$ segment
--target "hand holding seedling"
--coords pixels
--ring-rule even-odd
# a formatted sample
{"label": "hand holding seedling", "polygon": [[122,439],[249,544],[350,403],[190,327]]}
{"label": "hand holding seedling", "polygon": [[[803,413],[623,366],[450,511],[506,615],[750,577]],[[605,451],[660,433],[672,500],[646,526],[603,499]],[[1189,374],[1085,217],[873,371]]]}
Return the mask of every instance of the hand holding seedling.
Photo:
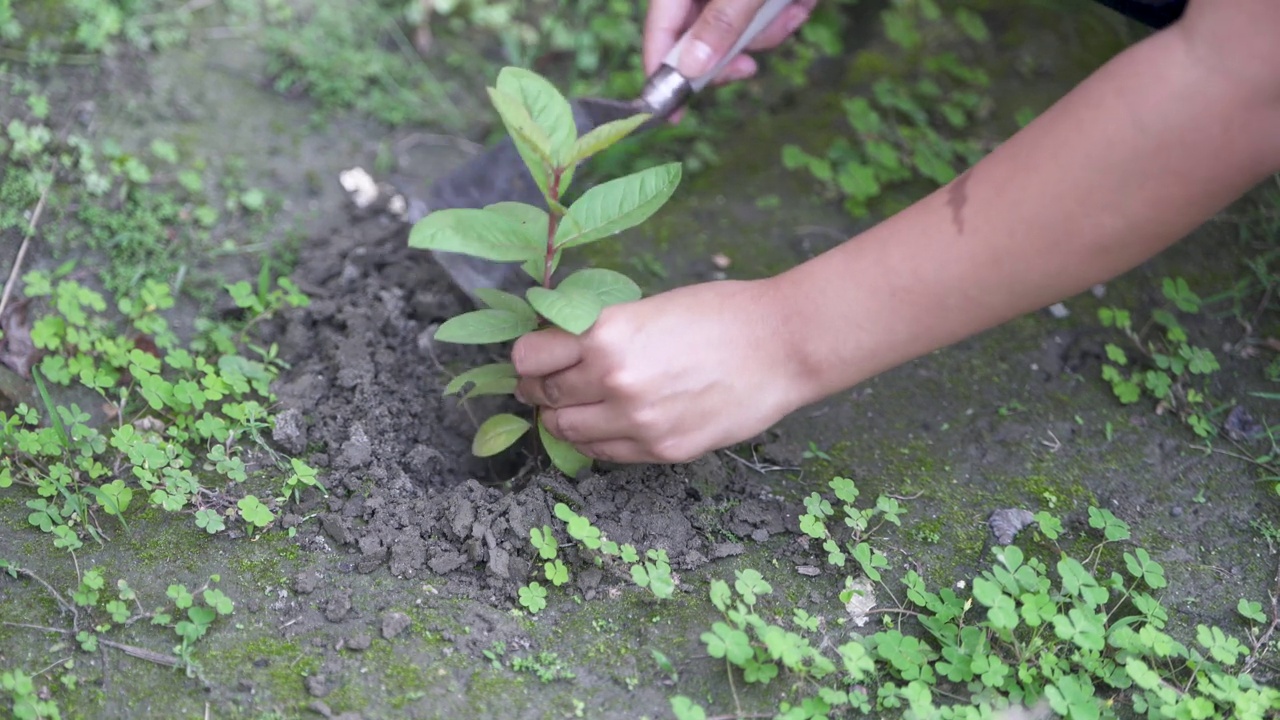
{"label": "hand holding seedling", "polygon": [[770,291],[770,281],[724,281],[681,288],[633,303],[607,308],[593,328],[580,336],[554,329],[530,333],[516,342],[512,359],[520,380],[516,393],[525,401],[541,407],[542,422],[553,435],[573,444],[588,456],[612,462],[684,462],[711,448],[723,446],[763,431],[794,408],[802,393],[803,379],[787,372],[796,366],[787,355],[795,345],[787,339],[787,321]]}
{"label": "hand holding seedling", "polygon": [[1039,117],[949,184],[851,240],[768,281],[694,286],[608,309],[596,327],[578,338],[550,331],[523,338],[513,350],[523,397],[545,408],[544,423],[589,454],[625,462],[684,460],[749,438],[784,413],[846,389],[891,368],[1077,293],[1137,266],[1183,237],[1280,167],[1280,147],[1274,130],[1280,117],[1280,46],[1273,41],[1280,24],[1280,4],[1264,0],[1194,4],[1183,19],[1117,56]]}
{"label": "hand holding seedling", "polygon": [[[442,342],[485,344],[511,341],[548,323],[571,335],[579,335],[592,327],[607,306],[640,299],[641,289],[624,274],[592,267],[572,273],[555,286],[552,279],[565,251],[615,235],[646,220],[670,198],[681,178],[679,163],[665,164],[594,186],[567,207],[562,203],[578,165],[637,129],[650,116],[641,114],[601,125],[579,138],[569,102],[546,79],[528,70],[505,68],[488,94],[543,196],[546,209],[518,202],[500,202],[484,208],[452,208],[433,212],[415,225],[408,240],[411,247],[469,255],[492,261],[518,263],[538,284],[522,297],[492,288],[479,288],[473,293],[487,307],[455,317],[441,325],[435,337]],[[445,392],[463,397],[510,394],[515,390],[516,374],[511,363],[493,363],[464,372],[447,385]],[[534,426],[527,419],[503,412],[481,423],[472,445],[477,456],[492,456],[509,448]],[[542,442],[554,464],[572,477],[591,463],[588,458],[547,432],[545,425],[537,421]]]}

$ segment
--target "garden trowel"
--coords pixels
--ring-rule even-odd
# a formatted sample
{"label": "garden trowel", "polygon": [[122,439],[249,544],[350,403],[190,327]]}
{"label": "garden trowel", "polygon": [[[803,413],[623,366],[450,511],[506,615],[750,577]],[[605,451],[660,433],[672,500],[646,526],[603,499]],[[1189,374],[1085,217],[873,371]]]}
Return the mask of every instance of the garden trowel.
{"label": "garden trowel", "polygon": [[[641,114],[653,116],[637,131],[644,130],[664,121],[685,103],[691,95],[701,90],[723,70],[724,66],[768,26],[792,0],[766,0],[742,35],[720,61],[701,78],[685,78],[674,67],[689,35],[685,35],[668,54],[660,68],[648,78],[639,97],[631,101],[585,98],[570,101],[579,135],[608,122]],[[432,185],[418,210],[410,213],[408,220],[415,222],[433,211],[450,208],[480,208],[503,201],[541,205],[543,197],[512,141],[508,138],[491,147]],[[495,262],[461,254],[432,251],[433,255],[458,287],[475,300],[474,289],[503,287],[518,269],[518,264]]]}

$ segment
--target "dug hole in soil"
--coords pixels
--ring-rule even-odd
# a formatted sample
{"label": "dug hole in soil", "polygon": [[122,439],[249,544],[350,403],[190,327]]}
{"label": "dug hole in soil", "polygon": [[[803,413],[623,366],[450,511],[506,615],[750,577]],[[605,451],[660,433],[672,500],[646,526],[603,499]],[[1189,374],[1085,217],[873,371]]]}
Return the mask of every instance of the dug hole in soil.
{"label": "dug hole in soil", "polygon": [[[451,591],[490,603],[510,603],[530,578],[537,551],[530,545],[529,528],[559,524],[552,511],[561,501],[588,518],[613,541],[667,550],[673,570],[687,570],[745,550],[735,539],[763,541],[773,534],[798,531],[796,514],[739,466],[722,463],[715,454],[685,466],[636,466],[588,471],[576,481],[565,478],[527,448],[500,462],[480,461],[469,450],[476,425],[503,401],[462,404],[442,392],[454,374],[481,363],[503,361],[499,349],[436,343],[432,338],[439,323],[471,308],[428,253],[407,247],[408,227],[382,218],[366,218],[305,249],[293,277],[312,299],[309,307],[293,311],[275,323],[281,357],[292,365],[276,382],[280,408],[273,440],[284,450],[321,469],[328,497],[312,493],[284,524],[293,525],[314,513],[320,522],[301,524],[299,536],[305,548],[349,553],[354,571],[368,574],[386,565],[396,577],[413,578],[429,573],[449,577]],[[575,574],[579,588],[589,600],[605,580],[598,569]],[[569,539],[559,530],[561,545]]]}

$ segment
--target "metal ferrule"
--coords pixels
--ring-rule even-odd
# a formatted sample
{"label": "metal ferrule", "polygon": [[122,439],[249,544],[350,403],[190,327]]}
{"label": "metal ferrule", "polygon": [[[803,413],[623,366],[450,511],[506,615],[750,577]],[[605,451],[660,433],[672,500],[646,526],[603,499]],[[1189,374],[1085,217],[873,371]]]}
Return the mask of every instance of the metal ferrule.
{"label": "metal ferrule", "polygon": [[646,111],[659,118],[666,118],[682,106],[693,91],[690,82],[671,66],[663,65],[648,79],[641,93],[640,100],[647,107]]}

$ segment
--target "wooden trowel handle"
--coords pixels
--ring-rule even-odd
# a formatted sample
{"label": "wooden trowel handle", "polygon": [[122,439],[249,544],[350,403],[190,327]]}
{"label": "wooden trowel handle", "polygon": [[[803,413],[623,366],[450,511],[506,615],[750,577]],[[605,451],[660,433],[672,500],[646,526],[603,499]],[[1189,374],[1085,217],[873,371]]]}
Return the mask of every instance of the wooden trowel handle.
{"label": "wooden trowel handle", "polygon": [[[777,17],[794,0],[766,0],[743,33],[710,71],[697,78],[686,78],[692,92],[699,92],[724,69],[728,63],[773,22]],[[664,59],[664,64],[674,68],[690,34],[686,32]]]}

